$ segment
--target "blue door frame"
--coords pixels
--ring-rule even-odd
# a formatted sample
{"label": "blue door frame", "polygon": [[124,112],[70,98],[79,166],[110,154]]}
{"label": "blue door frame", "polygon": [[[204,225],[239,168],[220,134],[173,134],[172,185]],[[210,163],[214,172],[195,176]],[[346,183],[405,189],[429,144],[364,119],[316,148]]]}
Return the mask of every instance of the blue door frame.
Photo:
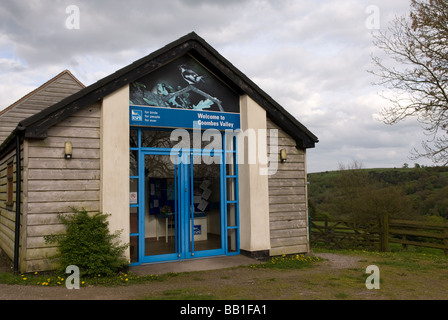
{"label": "blue door frame", "polygon": [[[138,210],[138,233],[130,233],[130,238],[138,238],[138,259],[131,262],[131,266],[146,263],[162,262],[222,255],[236,255],[240,253],[239,246],[239,218],[238,179],[237,140],[235,136],[229,137],[223,132],[223,146],[227,138],[233,144],[230,149],[217,150],[213,149],[214,154],[210,154],[210,150],[207,150],[207,155],[219,157],[220,187],[220,229],[221,245],[220,249],[202,250],[195,250],[194,244],[194,212],[190,205],[193,201],[193,156],[203,155],[204,149],[182,149],[142,147],[142,129],[136,128],[138,140],[136,146],[131,147],[130,151],[135,154],[138,161],[138,174],[130,176],[131,181],[138,181],[138,195],[145,195],[145,157],[151,155],[170,156],[178,161],[174,166],[175,194],[175,214],[174,219],[175,249],[173,253],[154,255],[145,255],[145,220],[146,196],[139,196],[138,204],[131,204],[130,207]],[[233,219],[228,219],[230,207],[232,211]],[[232,173],[227,171],[232,163],[233,167]],[[227,163],[229,157],[232,162]],[[189,224],[191,219],[193,223]],[[234,187],[229,189],[228,186]]]}
{"label": "blue door frame", "polygon": [[[146,199],[143,196],[139,208],[139,249],[139,259],[140,263],[145,263],[178,260],[210,256],[225,255],[225,234],[226,224],[224,212],[225,212],[225,201],[220,201],[220,222],[221,248],[216,249],[196,251],[194,247],[194,221],[195,219],[193,201],[193,156],[201,155],[201,150],[180,150],[173,155],[173,150],[160,150],[155,151],[141,151],[140,156],[139,163],[145,164],[145,157],[149,155],[156,155],[176,157],[178,162],[174,166],[175,188],[175,213],[174,217],[175,251],[174,253],[156,255],[146,255],[145,230]],[[224,181],[223,166],[221,163],[220,168],[220,179],[221,189],[220,199],[224,199]],[[145,178],[139,178],[139,194],[145,195]],[[139,166],[139,177],[145,177],[145,165]],[[221,154],[218,152],[214,155],[222,158]]]}

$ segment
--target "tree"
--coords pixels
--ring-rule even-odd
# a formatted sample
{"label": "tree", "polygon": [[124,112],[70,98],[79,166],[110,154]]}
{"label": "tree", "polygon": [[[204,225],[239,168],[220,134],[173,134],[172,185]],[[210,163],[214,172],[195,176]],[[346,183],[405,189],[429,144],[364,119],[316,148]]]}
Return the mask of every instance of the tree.
{"label": "tree", "polygon": [[331,211],[335,216],[358,222],[379,222],[381,217],[388,216],[394,218],[410,219],[414,218],[414,212],[411,201],[406,197],[402,188],[398,186],[386,183],[378,177],[370,175],[368,170],[362,169],[362,165],[358,162],[354,162],[353,164],[345,166],[340,164],[340,174],[335,183],[336,188],[333,195]]}
{"label": "tree", "polygon": [[383,96],[391,102],[391,106],[383,109],[382,120],[387,124],[395,124],[409,117],[416,117],[430,138],[422,143],[425,152],[414,151],[414,158],[427,157],[437,164],[448,165],[448,22],[448,0],[411,0],[411,11],[409,16],[396,17],[386,31],[381,31],[374,36],[374,44],[385,52],[391,59],[387,62],[378,57],[373,57],[373,62],[376,70],[370,72],[379,77],[377,84],[393,91],[394,97]]}

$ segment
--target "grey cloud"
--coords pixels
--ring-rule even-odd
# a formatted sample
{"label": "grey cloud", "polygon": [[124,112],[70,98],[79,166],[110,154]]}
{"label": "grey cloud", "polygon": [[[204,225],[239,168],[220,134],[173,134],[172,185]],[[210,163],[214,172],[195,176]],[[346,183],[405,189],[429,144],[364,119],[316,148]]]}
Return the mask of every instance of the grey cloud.
{"label": "grey cloud", "polygon": [[[315,149],[309,150],[308,166],[315,171],[337,168],[337,163],[359,157],[367,165],[399,165],[406,160],[412,147],[419,145],[422,136],[416,135],[404,141],[405,137],[420,130],[417,123],[408,123],[391,128],[373,119],[373,114],[378,113],[381,102],[373,98],[378,88],[371,87],[372,77],[366,72],[370,63],[370,53],[373,49],[371,41],[371,31],[365,27],[365,8],[373,3],[368,0],[317,0],[309,1],[287,0],[276,1],[260,0],[172,0],[168,1],[108,0],[85,1],[78,0],[2,1],[0,8],[0,62],[1,81],[0,102],[12,98],[5,93],[21,85],[8,80],[8,73],[33,80],[37,87],[63,69],[71,69],[86,85],[194,30],[207,41],[318,136],[320,140]],[[408,0],[377,0],[374,4],[380,9],[381,29],[392,16],[406,11],[409,6]],[[80,8],[80,30],[69,30],[65,27],[66,7],[73,4]]]}
{"label": "grey cloud", "polygon": [[198,29],[213,30],[228,25],[229,17],[233,11],[229,9],[230,3],[217,10],[209,10],[205,7],[194,7],[182,1],[88,1],[76,3],[80,10],[80,30],[70,30],[65,27],[65,21],[69,16],[64,9],[74,1],[37,1],[41,5],[32,5],[36,2],[12,2],[3,6],[0,12],[1,30],[6,35],[15,43],[16,54],[31,65],[43,65],[68,60],[70,56],[86,54],[107,54],[128,49],[130,47],[153,50],[167,43],[168,39],[173,40],[187,33]]}

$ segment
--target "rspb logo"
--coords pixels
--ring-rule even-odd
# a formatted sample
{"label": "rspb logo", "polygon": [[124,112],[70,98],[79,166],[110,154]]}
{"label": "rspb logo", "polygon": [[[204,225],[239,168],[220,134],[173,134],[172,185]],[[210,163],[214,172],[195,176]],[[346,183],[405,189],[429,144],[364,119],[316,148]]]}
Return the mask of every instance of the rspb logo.
{"label": "rspb logo", "polygon": [[142,115],[142,111],[140,110],[131,110],[131,120],[134,121],[142,121],[143,119]]}

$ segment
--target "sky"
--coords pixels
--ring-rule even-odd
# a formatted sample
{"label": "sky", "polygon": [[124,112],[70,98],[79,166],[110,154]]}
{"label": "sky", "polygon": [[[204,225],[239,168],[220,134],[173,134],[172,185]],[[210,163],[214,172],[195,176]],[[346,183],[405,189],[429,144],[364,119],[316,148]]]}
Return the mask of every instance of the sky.
{"label": "sky", "polygon": [[169,0],[163,1],[123,0],[35,0],[31,1],[1,0],[0,5],[0,111],[67,68],[85,85],[89,85],[189,33],[194,31],[274,99],[320,139],[315,148],[307,150],[307,172],[331,171],[358,161],[365,168],[402,167],[404,163],[430,165],[431,161],[424,159],[410,160],[412,148],[421,149],[421,142],[428,139],[420,125],[413,118],[392,126],[379,121],[381,110],[390,104],[379,95],[386,90],[373,84],[377,79],[367,70],[373,70],[372,55],[383,57],[383,53],[372,44],[373,35],[387,29],[389,23],[394,17],[409,14],[409,0]]}

